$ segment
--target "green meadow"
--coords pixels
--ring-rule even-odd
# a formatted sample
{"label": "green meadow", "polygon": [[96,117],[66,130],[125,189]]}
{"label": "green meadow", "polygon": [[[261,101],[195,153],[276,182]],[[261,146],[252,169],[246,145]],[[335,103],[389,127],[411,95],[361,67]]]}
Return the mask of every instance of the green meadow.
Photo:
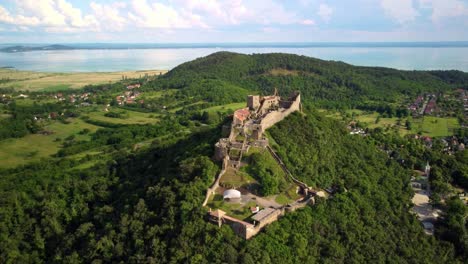
{"label": "green meadow", "polygon": [[64,124],[54,120],[43,128],[52,134],[47,135],[39,134],[30,134],[20,138],[12,138],[0,141],[0,167],[5,168],[13,167],[30,162],[37,161],[44,157],[48,157],[54,154],[56,154],[64,140],[68,137],[74,136],[76,140],[90,140],[90,135],[80,135],[79,132],[86,128],[89,129],[90,133],[95,131],[100,127],[86,123],[80,119],[75,118],[73,119],[69,119],[70,124]]}
{"label": "green meadow", "polygon": [[[453,130],[461,127],[456,117],[442,117],[426,116],[419,118],[406,117],[400,119],[396,117],[388,118],[382,117],[378,118],[380,113],[374,112],[365,112],[361,110],[354,109],[345,111],[345,115],[339,112],[332,112],[322,109],[318,111],[329,117],[341,120],[354,120],[359,122],[365,126],[363,127],[374,128],[380,127],[385,129],[390,128],[397,129],[401,135],[411,134],[415,134],[419,133],[423,135],[434,137],[440,137],[453,135]],[[411,130],[408,130],[405,126],[406,120],[409,120],[412,124]]]}
{"label": "green meadow", "polygon": [[414,125],[413,126],[413,131],[419,132],[423,135],[434,137],[438,137],[454,135],[453,134],[454,129],[459,128],[460,124],[456,118],[450,118],[446,117],[442,118],[438,117],[426,116],[421,120],[413,120]]}
{"label": "green meadow", "polygon": [[151,113],[144,113],[125,109],[113,108],[109,108],[109,112],[114,112],[121,113],[125,117],[121,118],[108,117],[104,115],[108,112],[103,111],[104,107],[103,105],[101,112],[100,110],[94,111],[83,114],[83,116],[88,116],[92,120],[115,124],[122,124],[126,125],[131,124],[143,124],[154,123],[158,121],[157,114]]}

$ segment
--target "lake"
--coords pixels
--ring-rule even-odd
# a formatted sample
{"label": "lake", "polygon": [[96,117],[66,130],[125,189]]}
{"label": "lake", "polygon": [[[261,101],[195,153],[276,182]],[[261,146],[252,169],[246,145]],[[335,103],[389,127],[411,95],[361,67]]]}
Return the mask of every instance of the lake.
{"label": "lake", "polygon": [[277,52],[298,54],[322,59],[339,61],[362,66],[378,66],[409,70],[434,70],[438,69],[445,70],[454,69],[468,72],[468,47],[326,47],[322,46],[316,47],[229,47],[163,48],[129,49],[86,49],[47,51],[39,51],[12,53],[0,53],[0,67],[10,66],[20,70],[27,70],[53,72],[101,72],[156,69],[170,69],[182,63],[223,50],[247,54]]}

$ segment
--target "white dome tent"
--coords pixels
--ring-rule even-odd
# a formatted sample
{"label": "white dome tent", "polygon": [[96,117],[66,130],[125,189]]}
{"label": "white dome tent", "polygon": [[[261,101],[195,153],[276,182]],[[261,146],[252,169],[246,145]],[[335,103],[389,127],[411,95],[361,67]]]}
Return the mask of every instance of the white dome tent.
{"label": "white dome tent", "polygon": [[241,192],[237,190],[233,189],[231,189],[224,191],[223,196],[223,198],[226,200],[233,201],[237,201],[241,199]]}

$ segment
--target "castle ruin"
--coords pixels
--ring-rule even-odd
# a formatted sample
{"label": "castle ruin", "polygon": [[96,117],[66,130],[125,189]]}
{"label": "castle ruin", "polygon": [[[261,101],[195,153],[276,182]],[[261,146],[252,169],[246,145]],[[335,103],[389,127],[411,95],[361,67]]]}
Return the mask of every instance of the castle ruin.
{"label": "castle ruin", "polygon": [[282,120],[290,114],[301,109],[301,101],[300,94],[296,92],[287,98],[283,98],[277,95],[276,88],[274,95],[268,96],[249,95],[247,98],[247,107],[235,111],[233,115],[233,119],[230,132],[228,138],[222,138],[215,144],[215,160],[222,160],[228,157],[228,162],[232,167],[237,168],[244,151],[248,150],[248,145],[264,147],[268,146],[268,139],[263,135],[266,130]]}
{"label": "castle ruin", "polygon": [[223,211],[218,209],[214,211],[209,211],[209,219],[220,226],[224,223],[231,225],[235,232],[243,238],[248,239],[260,232],[263,227],[275,221],[286,212],[290,212],[295,210],[315,201],[313,196],[308,194],[309,187],[292,176],[280,159],[269,146],[268,138],[264,134],[266,130],[282,120],[295,111],[301,111],[301,100],[300,95],[297,91],[286,98],[279,97],[275,88],[275,94],[268,96],[249,95],[247,98],[247,107],[235,111],[233,115],[233,119],[230,127],[223,127],[223,132],[227,137],[219,139],[215,146],[215,159],[222,162],[222,169],[212,186],[208,188],[203,206],[206,206],[210,196],[215,194],[221,178],[225,173],[228,168],[236,169],[240,168],[243,154],[248,152],[250,147],[257,147],[266,148],[273,156],[286,173],[299,188],[303,189],[306,197],[301,200],[280,208],[266,208],[258,212],[252,219],[254,223],[249,223],[229,216]]}

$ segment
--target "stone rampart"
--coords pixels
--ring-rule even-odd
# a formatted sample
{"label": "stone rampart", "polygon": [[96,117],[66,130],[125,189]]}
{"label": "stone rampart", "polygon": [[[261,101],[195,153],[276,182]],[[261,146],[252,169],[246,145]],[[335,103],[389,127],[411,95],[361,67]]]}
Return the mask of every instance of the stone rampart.
{"label": "stone rampart", "polygon": [[262,119],[260,125],[261,123],[262,132],[271,127],[277,123],[281,121],[290,114],[296,111],[300,111],[300,94],[298,94],[292,102],[289,108],[282,110],[277,111],[273,111],[265,115]]}

